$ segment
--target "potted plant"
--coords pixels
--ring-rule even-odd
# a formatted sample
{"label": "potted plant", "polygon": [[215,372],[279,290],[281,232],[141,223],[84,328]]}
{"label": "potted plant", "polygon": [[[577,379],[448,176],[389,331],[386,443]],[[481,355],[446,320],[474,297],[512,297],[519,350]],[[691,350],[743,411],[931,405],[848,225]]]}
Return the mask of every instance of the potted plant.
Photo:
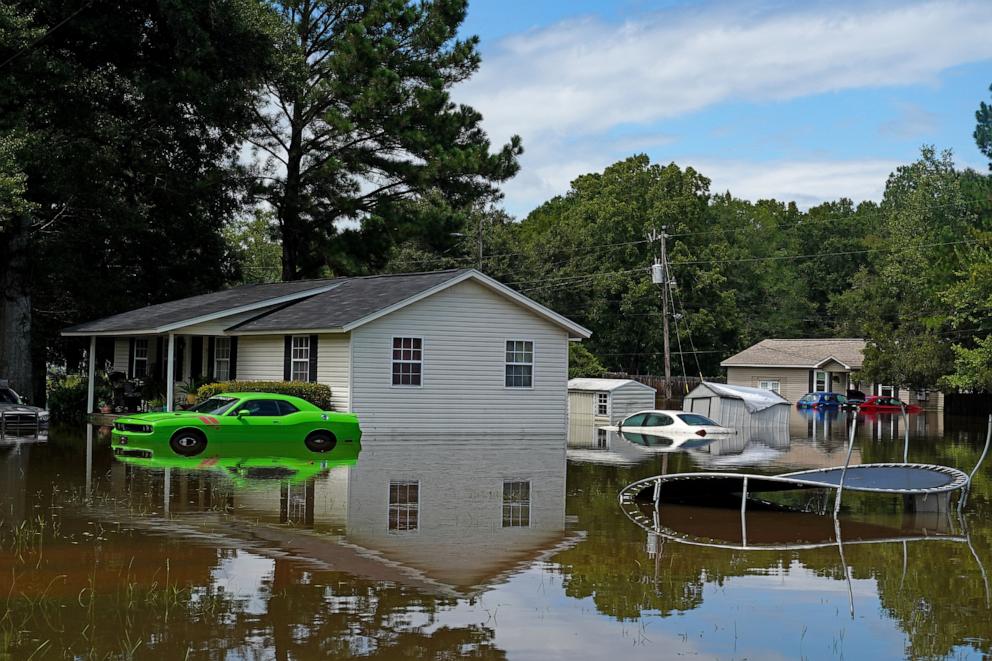
{"label": "potted plant", "polygon": [[150,412],[155,412],[162,411],[164,404],[164,400],[157,398],[148,400],[148,408]]}
{"label": "potted plant", "polygon": [[112,412],[112,408],[108,402],[104,400],[100,400],[98,403],[98,409],[100,413],[108,414]]}

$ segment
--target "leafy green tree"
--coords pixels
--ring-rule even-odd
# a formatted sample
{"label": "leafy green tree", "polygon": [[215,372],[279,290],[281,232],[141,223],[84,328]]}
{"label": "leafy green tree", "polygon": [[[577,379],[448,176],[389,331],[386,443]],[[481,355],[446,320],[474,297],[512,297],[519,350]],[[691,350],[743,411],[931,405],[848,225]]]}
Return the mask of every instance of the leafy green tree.
{"label": "leafy green tree", "polygon": [[583,345],[577,342],[571,342],[569,345],[569,378],[595,378],[602,377],[607,371],[598,358]]}
{"label": "leafy green tree", "polygon": [[271,10],[258,0],[169,1],[138,0],[134,2],[30,0],[2,7],[0,41],[0,136],[15,132],[27,141],[16,153],[25,184],[24,198],[35,206],[30,222],[22,222],[8,242],[21,258],[0,261],[0,281],[14,284],[20,304],[4,307],[4,328],[16,314],[30,339],[34,381],[41,386],[46,359],[62,357],[59,330],[70,323],[169,298],[221,287],[231,271],[221,227],[242,208],[247,181],[237,162],[241,141],[251,125],[256,92],[273,60]]}
{"label": "leafy green tree", "polygon": [[281,272],[281,247],[276,239],[273,218],[271,212],[257,210],[251,218],[241,222],[234,222],[223,230],[229,253],[234,258],[236,266],[236,276],[233,282],[240,284],[279,282]]}
{"label": "leafy green tree", "polygon": [[[406,238],[396,220],[416,221],[418,208],[405,203],[428,193],[438,194],[457,210],[497,196],[496,184],[516,174],[521,146],[517,136],[493,154],[480,124],[481,115],[470,107],[452,103],[448,91],[478,69],[477,38],[459,39],[456,33],[465,16],[467,0],[432,0],[416,3],[399,0],[284,0],[274,4],[283,22],[278,45],[282,66],[266,83],[267,96],[257,105],[258,127],[251,139],[261,156],[269,158],[262,191],[277,212],[283,248],[283,280],[319,275],[324,270],[354,272],[387,253],[392,243],[400,243]],[[341,221],[351,221],[359,226],[341,230]]]}
{"label": "leafy green tree", "polygon": [[[979,148],[990,160],[990,169],[992,169],[992,106],[984,102],[980,102],[979,108],[976,112],[976,119],[977,125],[974,133],[974,137]],[[992,92],[992,86],[988,89]]]}

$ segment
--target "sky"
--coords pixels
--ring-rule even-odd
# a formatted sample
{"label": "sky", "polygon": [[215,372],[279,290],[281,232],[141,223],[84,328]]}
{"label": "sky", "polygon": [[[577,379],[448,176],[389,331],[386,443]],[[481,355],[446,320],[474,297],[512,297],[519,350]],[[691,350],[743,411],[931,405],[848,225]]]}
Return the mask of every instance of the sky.
{"label": "sky", "polygon": [[519,219],[548,199],[566,192],[576,175],[601,171],[609,164],[641,152],[654,162],[694,167],[712,180],[711,190],[753,200],[773,197],[805,207],[844,197],[857,201],[881,198],[887,176],[898,166],[915,160],[924,144],[953,150],[957,166],[986,170],[987,161],[974,144],[975,112],[980,101],[992,99],[992,0],[815,1],[799,0],[717,2],[680,0],[471,0],[461,35],[479,35],[482,66],[472,78],[454,89],[453,99],[478,109],[495,148],[520,134],[525,150],[518,175],[503,186],[505,209]]}

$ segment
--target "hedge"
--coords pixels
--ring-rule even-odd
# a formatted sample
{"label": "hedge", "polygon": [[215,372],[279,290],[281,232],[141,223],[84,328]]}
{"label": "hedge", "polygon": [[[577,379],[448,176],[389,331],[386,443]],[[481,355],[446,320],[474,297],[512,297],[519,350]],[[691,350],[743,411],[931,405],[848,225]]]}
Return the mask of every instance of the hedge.
{"label": "hedge", "polygon": [[321,383],[298,381],[225,381],[203,385],[197,391],[197,403],[201,402],[220,393],[259,392],[274,393],[295,396],[305,400],[324,410],[332,410],[330,387]]}

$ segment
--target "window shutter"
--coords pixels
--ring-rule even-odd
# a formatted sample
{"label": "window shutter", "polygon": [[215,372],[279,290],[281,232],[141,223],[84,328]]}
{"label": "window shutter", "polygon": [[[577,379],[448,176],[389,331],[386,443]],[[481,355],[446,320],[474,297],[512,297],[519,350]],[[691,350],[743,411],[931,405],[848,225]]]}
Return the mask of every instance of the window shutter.
{"label": "window shutter", "polygon": [[165,381],[166,375],[166,358],[164,350],[164,337],[158,336],[156,344],[156,357],[159,367],[159,378],[163,381]]}
{"label": "window shutter", "polygon": [[309,361],[309,382],[317,382],[318,349],[318,335],[314,334],[310,336]]}
{"label": "window shutter", "polygon": [[239,337],[231,337],[230,342],[229,380],[236,380],[237,376],[237,364],[238,342]]}
{"label": "window shutter", "polygon": [[[128,378],[134,378],[133,370],[135,350],[135,338],[129,338],[128,363],[124,371],[128,376]],[[115,369],[120,367],[115,365]]]}
{"label": "window shutter", "polygon": [[815,370],[809,370],[809,381],[808,392],[813,392],[815,385]]}
{"label": "window shutter", "polygon": [[214,378],[215,352],[215,342],[216,338],[212,336],[208,337],[207,354],[207,364],[206,375],[208,379],[212,381]]}
{"label": "window shutter", "polygon": [[200,378],[203,374],[203,336],[193,336],[191,343],[191,361],[190,378]]}
{"label": "window shutter", "polygon": [[291,379],[291,366],[292,344],[292,336],[286,335],[284,338],[284,363],[283,380],[288,381]]}

